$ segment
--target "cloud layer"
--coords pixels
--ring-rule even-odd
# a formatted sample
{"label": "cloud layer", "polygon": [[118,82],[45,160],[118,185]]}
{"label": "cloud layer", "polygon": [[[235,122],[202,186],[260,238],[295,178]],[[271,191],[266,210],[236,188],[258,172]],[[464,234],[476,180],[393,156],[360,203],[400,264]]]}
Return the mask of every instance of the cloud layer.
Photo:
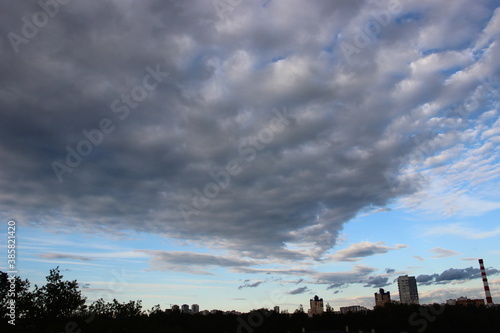
{"label": "cloud layer", "polygon": [[377,254],[381,254],[386,253],[391,250],[395,250],[407,247],[407,246],[403,244],[399,244],[394,247],[390,247],[386,246],[384,242],[379,242],[375,243],[371,242],[363,242],[359,243],[353,244],[346,248],[338,251],[333,255],[329,257],[336,261],[344,261],[351,262],[358,261],[365,257],[371,256]]}
{"label": "cloud layer", "polygon": [[[405,204],[415,206],[424,195],[425,173],[415,172],[420,167],[436,172],[459,155],[463,157],[462,169],[477,170],[492,177],[498,171],[492,158],[480,165],[471,156],[496,156],[499,122],[487,95],[494,91],[485,82],[496,82],[500,71],[498,39],[500,12],[488,1],[455,1],[451,4],[414,1],[392,2],[390,6],[374,1],[333,2],[329,1],[245,1],[224,13],[217,12],[210,1],[103,1],[68,2],[28,39],[22,18],[42,10],[36,2],[10,2],[0,16],[2,34],[0,99],[2,120],[0,124],[1,188],[0,210],[4,219],[14,217],[22,223],[41,225],[56,231],[62,228],[91,232],[147,232],[191,241],[244,258],[236,260],[198,254],[151,252],[153,269],[178,268],[186,259],[198,261],[202,269],[215,266],[247,268],[249,260],[272,259],[299,261],[322,258],[335,244],[342,226],[363,209],[381,207],[400,197],[416,193]],[[352,248],[337,252],[338,260],[353,260],[394,249],[378,243],[362,251]],[[475,206],[487,211],[499,206],[483,199]],[[16,46],[12,33],[26,39]],[[334,276],[321,275],[321,279],[333,282]],[[360,274],[372,269],[357,267]],[[370,283],[379,286],[385,281],[377,280]]]}
{"label": "cloud layer", "polygon": [[[426,274],[419,275],[416,279],[419,285],[444,284],[448,283],[452,281],[464,281],[472,279],[476,279],[481,278],[481,272],[479,268],[467,267],[469,268],[451,268],[446,270],[439,274],[426,275]],[[500,270],[490,268],[485,270],[488,276],[499,274]]]}

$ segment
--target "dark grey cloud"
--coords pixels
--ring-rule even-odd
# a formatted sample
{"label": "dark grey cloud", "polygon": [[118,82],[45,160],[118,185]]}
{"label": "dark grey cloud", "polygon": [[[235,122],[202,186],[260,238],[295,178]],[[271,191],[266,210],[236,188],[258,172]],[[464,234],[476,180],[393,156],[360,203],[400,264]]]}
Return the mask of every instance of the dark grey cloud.
{"label": "dark grey cloud", "polygon": [[[444,271],[436,277],[436,281],[439,282],[443,281],[462,280],[472,279],[481,277],[481,273],[479,268],[467,267],[469,268],[457,269],[451,268]],[[491,268],[486,270],[487,274],[491,275],[500,273],[500,270]]]}
{"label": "dark grey cloud", "polygon": [[387,286],[391,284],[389,283],[388,282],[388,277],[380,276],[370,276],[363,287],[381,288]]}
{"label": "dark grey cloud", "polygon": [[330,284],[327,288],[327,290],[331,289],[335,289],[345,287],[347,287],[348,284],[346,283],[334,283]]}
{"label": "dark grey cloud", "polygon": [[328,284],[326,290],[335,289],[339,290],[347,287],[352,284],[361,284],[365,287],[376,288],[381,288],[390,285],[389,278],[387,275],[371,275],[379,269],[360,265],[355,265],[350,271],[346,271],[327,273],[317,273],[312,276],[317,279],[315,283],[324,284]]}
{"label": "dark grey cloud", "polygon": [[247,280],[244,284],[239,286],[238,289],[249,288],[255,288],[257,287],[265,281],[259,281],[252,283],[251,283]]}
{"label": "dark grey cloud", "polygon": [[288,292],[288,294],[293,295],[302,294],[310,291],[310,290],[307,286],[303,286],[295,289]]}
{"label": "dark grey cloud", "polygon": [[295,284],[299,284],[305,280],[301,278],[295,282]]}
{"label": "dark grey cloud", "polygon": [[[427,275],[423,274],[416,277],[417,282],[421,285],[441,284],[445,284],[454,281],[465,281],[473,279],[477,279],[481,278],[481,272],[479,268],[467,267],[469,268],[450,268],[446,270],[439,274],[435,273],[436,274]],[[486,272],[488,276],[493,275],[499,274],[500,270],[493,268],[487,268]]]}
{"label": "dark grey cloud", "polygon": [[[23,36],[23,16],[30,20],[42,8],[35,2],[9,1],[0,12],[0,76],[0,155],[1,217],[54,230],[113,233],[146,232],[186,240],[245,258],[295,261],[320,259],[332,248],[343,225],[366,207],[382,207],[393,199],[415,192],[421,187],[420,177],[402,176],[404,164],[422,144],[444,131],[442,124],[459,129],[464,123],[417,110],[428,102],[447,111],[481,83],[474,77],[444,85],[443,66],[418,66],[426,48],[435,49],[432,40],[442,40],[443,47],[473,44],[470,39],[477,29],[467,30],[470,26],[486,26],[492,10],[487,2],[474,4],[474,11],[482,14],[468,19],[457,13],[446,14],[447,5],[410,2],[393,14],[379,37],[351,57],[345,57],[341,42],[352,43],[355,35],[383,5],[361,1],[332,2],[272,1],[266,7],[257,2],[243,2],[221,19],[210,1],[189,2],[149,0],[139,2],[97,1],[73,1],[60,6],[56,14],[18,45],[18,53],[12,46],[12,33]],[[481,70],[495,76],[500,70],[494,59],[496,44],[489,42],[481,46]],[[204,268],[218,266],[250,269],[244,260],[192,256],[190,262],[200,261]],[[156,252],[151,263],[153,269],[185,268],[175,255]],[[396,19],[408,12],[427,14],[427,25],[420,26]],[[343,258],[353,260],[380,252],[381,247],[350,253]],[[425,58],[427,64],[445,57],[437,51],[435,58]],[[388,60],[387,55],[401,54],[408,57]],[[427,27],[437,27],[436,33],[428,34]],[[297,251],[298,246],[308,247],[309,251]]]}
{"label": "dark grey cloud", "polygon": [[421,285],[428,285],[432,284],[433,280],[439,275],[437,274],[428,275],[424,274],[422,274],[416,277],[417,284],[418,283]]}
{"label": "dark grey cloud", "polygon": [[385,271],[387,274],[391,274],[395,272],[395,269],[390,268],[386,268]]}

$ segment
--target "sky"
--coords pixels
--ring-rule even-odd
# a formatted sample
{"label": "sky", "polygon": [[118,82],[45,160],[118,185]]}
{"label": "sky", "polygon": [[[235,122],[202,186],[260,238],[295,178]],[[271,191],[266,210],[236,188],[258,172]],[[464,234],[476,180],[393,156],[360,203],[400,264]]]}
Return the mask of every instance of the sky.
{"label": "sky", "polygon": [[[88,303],[97,299],[142,300],[145,310],[158,303],[163,310],[174,304],[198,304],[203,309],[247,311],[276,305],[291,312],[317,295],[336,310],[349,305],[374,306],[374,292],[383,287],[398,301],[397,276],[416,276],[421,303],[443,302],[456,297],[485,298],[477,258],[484,258],[494,302],[500,302],[500,196],[499,190],[500,2],[491,0],[417,1],[192,0],[188,1],[143,0],[44,0],[36,1],[0,1],[0,211],[2,252],[6,253],[8,220],[16,221],[18,275],[40,286],[51,269],[59,266],[65,279],[77,280]],[[7,271],[7,254],[0,270]]]}

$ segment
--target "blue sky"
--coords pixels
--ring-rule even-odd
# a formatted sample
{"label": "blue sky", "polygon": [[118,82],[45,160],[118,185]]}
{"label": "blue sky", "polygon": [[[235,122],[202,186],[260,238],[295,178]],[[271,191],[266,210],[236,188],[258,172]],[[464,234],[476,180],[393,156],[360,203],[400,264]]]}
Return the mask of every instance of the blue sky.
{"label": "blue sky", "polygon": [[[329,284],[318,284],[314,274],[246,274],[218,268],[210,269],[208,274],[195,274],[178,271],[151,271],[150,257],[137,250],[182,251],[200,253],[215,253],[209,250],[159,236],[129,232],[125,235],[112,237],[104,235],[75,233],[50,233],[42,228],[20,227],[18,231],[20,272],[23,277],[29,277],[33,284],[42,285],[49,270],[59,265],[66,279],[77,279],[89,301],[101,297],[123,301],[142,299],[145,309],[159,303],[164,309],[174,304],[200,304],[203,309],[216,309],[245,311],[272,303],[292,312],[302,303],[307,309],[308,299],[318,294],[335,307],[360,304],[370,308],[374,305],[373,294],[379,287],[365,286],[369,276],[388,276],[387,285],[381,287],[391,292],[393,298],[398,299],[396,278],[400,275],[439,274],[450,268],[462,269],[470,267],[478,268],[477,258],[485,258],[486,267],[498,267],[499,250],[496,245],[498,234],[497,214],[489,213],[471,217],[456,216],[435,218],[423,212],[415,212],[402,208],[391,208],[387,210],[362,214],[346,224],[337,244],[331,253],[335,255],[354,246],[367,250],[376,246],[383,253],[367,255],[354,262],[331,262],[306,264],[298,267],[321,273],[347,273],[340,281],[347,281],[345,285],[334,289],[327,289]],[[422,302],[443,302],[447,299],[465,296],[472,298],[484,298],[481,278],[448,281],[442,285],[418,286]],[[489,277],[494,300],[500,296],[497,291],[500,280],[496,274]],[[374,272],[369,275],[357,275],[357,266],[375,268]],[[304,292],[292,296],[288,293],[305,287]],[[51,258],[48,254],[58,253],[63,258]],[[259,282],[256,287],[245,287]],[[386,268],[394,270],[387,275]]]}
{"label": "blue sky", "polygon": [[[500,299],[500,224],[499,178],[500,10],[496,1],[423,2],[419,1],[241,1],[220,7],[220,0],[185,3],[154,0],[140,2],[111,0],[62,4],[44,22],[32,21],[45,12],[40,4],[10,3],[0,20],[2,61],[0,72],[6,79],[0,85],[1,116],[0,219],[17,221],[18,269],[21,276],[40,286],[51,268],[59,266],[65,278],[78,280],[89,302],[97,299],[142,300],[145,309],[159,303],[164,310],[174,304],[199,304],[201,309],[246,310],[277,305],[292,312],[317,294],[332,306],[374,305],[373,293],[384,287],[398,300],[396,278],[405,274],[417,276],[421,303],[440,302],[459,297],[484,298],[477,259],[484,258],[494,301]],[[27,34],[24,17],[36,24],[36,33]],[[5,222],[0,245],[6,247],[7,227]],[[6,270],[6,260],[0,262],[0,270]]]}

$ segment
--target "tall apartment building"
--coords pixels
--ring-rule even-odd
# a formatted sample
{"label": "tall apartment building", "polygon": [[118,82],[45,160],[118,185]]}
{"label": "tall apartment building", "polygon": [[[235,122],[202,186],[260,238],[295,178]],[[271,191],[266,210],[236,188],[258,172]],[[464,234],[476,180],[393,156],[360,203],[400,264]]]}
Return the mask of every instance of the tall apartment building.
{"label": "tall apartment building", "polygon": [[322,297],[321,300],[317,295],[312,299],[310,299],[310,308],[309,313],[312,317],[312,315],[322,314],[323,312],[323,301]]}
{"label": "tall apartment building", "polygon": [[199,313],[199,305],[197,304],[192,304],[191,309],[191,313],[195,314]]}
{"label": "tall apartment building", "polygon": [[181,307],[181,312],[184,313],[190,313],[189,305],[187,304],[183,304]]}
{"label": "tall apartment building", "polygon": [[384,290],[385,289],[381,288],[379,289],[379,293],[374,293],[375,299],[375,306],[378,307],[382,307],[386,304],[391,302],[390,296],[390,292],[384,292]]}
{"label": "tall apartment building", "polygon": [[406,304],[419,304],[419,300],[417,286],[415,277],[406,275],[398,277],[398,287],[400,299],[401,303]]}

